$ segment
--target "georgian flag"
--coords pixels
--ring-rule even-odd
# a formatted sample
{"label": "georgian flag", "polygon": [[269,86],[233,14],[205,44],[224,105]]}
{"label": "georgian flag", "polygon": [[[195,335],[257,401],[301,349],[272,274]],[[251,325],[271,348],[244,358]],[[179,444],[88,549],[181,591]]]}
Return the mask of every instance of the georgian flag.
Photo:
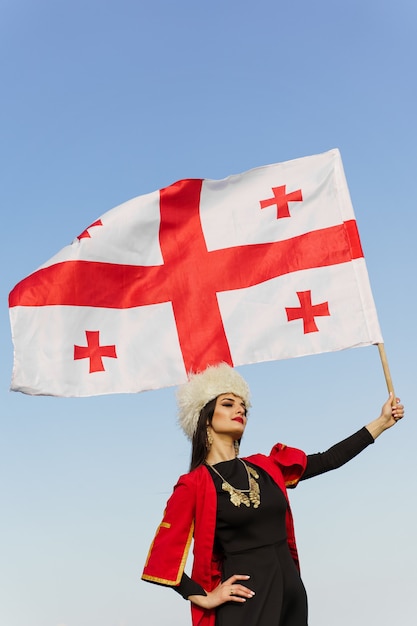
{"label": "georgian flag", "polygon": [[207,365],[224,361],[234,366],[382,343],[381,335],[354,214],[338,149],[326,153],[254,169],[222,180],[188,179],[179,181],[163,189],[133,199],[104,214],[58,254],[12,289],[9,300],[15,354],[12,389],[34,395],[80,396],[139,391],[179,384],[187,380],[187,372],[203,370]]}

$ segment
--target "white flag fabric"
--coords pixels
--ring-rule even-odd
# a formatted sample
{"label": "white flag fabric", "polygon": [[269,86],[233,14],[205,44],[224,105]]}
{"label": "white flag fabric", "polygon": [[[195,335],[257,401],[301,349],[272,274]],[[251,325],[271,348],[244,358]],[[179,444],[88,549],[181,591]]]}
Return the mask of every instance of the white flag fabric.
{"label": "white flag fabric", "polygon": [[9,301],[15,356],[11,389],[34,395],[80,396],[139,391],[179,384],[187,380],[187,372],[203,370],[208,365],[224,361],[234,366],[381,343],[382,339],[350,197],[339,152],[335,149],[326,153],[262,167],[221,180],[186,179],[158,191],[135,198],[107,212],[54,257],[12,289]]}

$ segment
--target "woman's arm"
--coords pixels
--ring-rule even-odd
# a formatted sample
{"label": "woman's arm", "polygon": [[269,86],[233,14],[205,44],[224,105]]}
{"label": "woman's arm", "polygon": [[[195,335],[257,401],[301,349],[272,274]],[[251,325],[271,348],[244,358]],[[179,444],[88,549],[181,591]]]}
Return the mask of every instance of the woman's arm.
{"label": "woman's arm", "polygon": [[383,432],[394,425],[404,414],[404,408],[397,397],[395,406],[392,405],[392,396],[391,393],[388,399],[382,408],[380,416],[354,434],[328,449],[326,452],[308,455],[306,468],[300,480],[305,480],[340,467],[355,457],[369,445]]}
{"label": "woman's arm", "polygon": [[179,594],[186,600],[191,596],[196,595],[200,595],[205,596],[207,595],[203,587],[193,580],[184,572],[181,579],[179,585],[171,587]]}

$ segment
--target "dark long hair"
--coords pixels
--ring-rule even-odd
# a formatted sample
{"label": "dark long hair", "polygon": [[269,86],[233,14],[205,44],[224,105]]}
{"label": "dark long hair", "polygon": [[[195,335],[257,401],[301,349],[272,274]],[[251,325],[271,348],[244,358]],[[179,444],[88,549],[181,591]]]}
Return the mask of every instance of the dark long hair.
{"label": "dark long hair", "polygon": [[206,404],[200,412],[196,430],[192,440],[192,448],[190,470],[191,471],[204,463],[208,452],[207,447],[207,425],[211,424],[216,404],[217,398],[215,398]]}

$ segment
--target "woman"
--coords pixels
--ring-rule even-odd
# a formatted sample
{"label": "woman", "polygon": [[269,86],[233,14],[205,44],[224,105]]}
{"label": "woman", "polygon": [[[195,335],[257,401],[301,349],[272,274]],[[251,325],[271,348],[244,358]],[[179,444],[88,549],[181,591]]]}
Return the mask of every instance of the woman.
{"label": "woman", "polygon": [[[169,501],[149,552],[142,579],[172,587],[191,602],[192,626],[307,626],[307,603],[305,590],[300,577],[292,517],[286,487],[295,487],[298,482],[341,466],[355,456],[404,416],[404,409],[397,398],[393,406],[391,395],[383,407],[379,417],[350,437],[323,453],[306,456],[302,451],[278,444],[273,447],[269,456],[258,454],[242,459],[238,457],[239,444],[245,429],[250,402],[248,386],[242,377],[227,364],[220,364],[194,376],[178,390],[179,422],[192,443],[191,471],[180,478]],[[191,579],[183,572],[192,538],[194,541],[194,557]]]}

